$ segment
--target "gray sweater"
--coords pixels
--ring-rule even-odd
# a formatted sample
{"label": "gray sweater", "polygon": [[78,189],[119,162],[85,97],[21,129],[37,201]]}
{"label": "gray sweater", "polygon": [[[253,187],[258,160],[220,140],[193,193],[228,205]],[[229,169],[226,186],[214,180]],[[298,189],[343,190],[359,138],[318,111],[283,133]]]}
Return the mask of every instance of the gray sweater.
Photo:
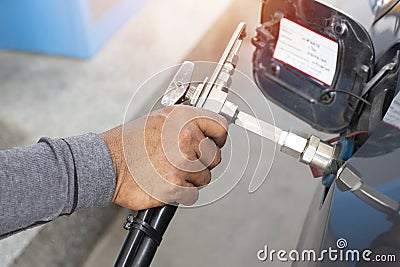
{"label": "gray sweater", "polygon": [[69,215],[77,209],[98,206],[105,206],[112,198],[115,186],[115,173],[112,161],[107,146],[99,135],[91,133],[84,135],[62,139],[41,138],[37,144],[22,148],[16,148],[0,152],[0,239],[13,233],[30,227],[50,221],[62,215]]}

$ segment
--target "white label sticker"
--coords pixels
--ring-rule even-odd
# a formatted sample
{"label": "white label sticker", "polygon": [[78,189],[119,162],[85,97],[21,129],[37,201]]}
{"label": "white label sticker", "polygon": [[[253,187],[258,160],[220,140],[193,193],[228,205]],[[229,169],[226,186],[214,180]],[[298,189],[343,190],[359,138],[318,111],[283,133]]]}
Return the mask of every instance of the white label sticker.
{"label": "white label sticker", "polygon": [[332,84],[335,74],[337,64],[338,50],[338,43],[332,40],[314,32],[286,18],[282,18],[280,24],[280,31],[278,40],[275,49],[273,57],[277,60],[282,62],[329,86]]}
{"label": "white label sticker", "polygon": [[400,93],[398,93],[395,97],[393,101],[383,119],[384,123],[388,124],[398,129],[400,129]]}

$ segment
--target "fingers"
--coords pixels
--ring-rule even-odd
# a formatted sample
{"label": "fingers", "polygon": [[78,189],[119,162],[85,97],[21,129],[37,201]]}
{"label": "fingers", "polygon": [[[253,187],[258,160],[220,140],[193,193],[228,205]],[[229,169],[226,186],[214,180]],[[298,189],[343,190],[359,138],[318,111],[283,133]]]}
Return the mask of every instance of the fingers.
{"label": "fingers", "polygon": [[[179,144],[179,148],[184,158],[191,162],[186,166],[182,166],[182,164],[175,164],[176,167],[181,167],[186,170],[193,172],[196,172],[207,168],[211,170],[217,166],[221,161],[221,150],[215,143],[212,139],[206,137],[200,129],[192,124],[188,124],[182,129],[180,133]],[[199,161],[198,164],[193,164],[197,161]]]}
{"label": "fingers", "polygon": [[199,196],[199,192],[198,188],[193,185],[193,184],[189,182],[185,182],[184,181],[183,186],[177,186],[175,192],[175,199],[171,201],[175,201],[186,206],[190,206],[192,205],[198,200]]}
{"label": "fingers", "polygon": [[178,203],[180,203],[186,206],[190,206],[194,204],[198,199],[199,197],[199,193],[198,188],[197,188],[192,185],[187,187],[181,188],[179,196],[178,200],[177,198]]}
{"label": "fingers", "polygon": [[213,112],[204,109],[192,108],[186,112],[195,111],[194,119],[185,125],[185,126],[182,130],[185,142],[181,143],[181,150],[185,152],[184,154],[188,156],[187,159],[195,160],[193,151],[195,152],[197,157],[205,166],[211,170],[217,166],[221,161],[221,153],[220,149],[225,144],[227,137],[227,131],[228,123],[225,118]]}
{"label": "fingers", "polygon": [[205,136],[212,138],[218,147],[221,148],[223,147],[226,141],[227,135],[228,124],[227,120],[223,117],[213,112],[206,110],[199,110],[199,117],[195,119],[198,126]]}
{"label": "fingers", "polygon": [[190,130],[190,141],[187,140],[188,134],[183,134],[181,140],[185,140],[180,143],[180,149],[185,157],[189,160],[193,161],[198,160],[202,163],[203,167],[211,170],[217,166],[221,161],[221,150],[215,143],[212,139],[208,138],[197,128],[191,127],[194,128]]}
{"label": "fingers", "polygon": [[192,174],[187,176],[186,181],[192,184],[197,187],[201,187],[205,186],[210,183],[212,175],[209,169],[204,169],[203,171],[195,173]]}
{"label": "fingers", "polygon": [[175,201],[179,203],[187,206],[192,205],[198,200],[199,194],[199,189],[200,189],[210,183],[211,179],[211,173],[209,169],[205,168],[205,169],[199,172],[193,173],[187,173],[183,171],[176,171],[173,175],[172,173],[167,177],[163,178],[164,182],[162,183],[164,188],[160,190],[164,192],[164,202],[173,202]]}
{"label": "fingers", "polygon": [[208,138],[203,138],[199,143],[198,148],[199,152],[195,152],[201,154],[198,154],[198,159],[210,170],[211,170],[217,166],[221,161],[221,150],[220,148],[216,146],[215,142]]}

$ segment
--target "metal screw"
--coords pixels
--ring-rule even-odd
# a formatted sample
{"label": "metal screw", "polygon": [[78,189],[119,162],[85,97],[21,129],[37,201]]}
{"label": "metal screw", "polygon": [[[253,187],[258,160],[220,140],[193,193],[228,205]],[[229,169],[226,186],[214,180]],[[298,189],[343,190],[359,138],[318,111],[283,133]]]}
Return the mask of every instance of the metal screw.
{"label": "metal screw", "polygon": [[126,221],[123,226],[124,229],[126,230],[130,230],[132,226],[132,224],[134,220],[135,216],[131,214],[130,213],[127,217]]}
{"label": "metal screw", "polygon": [[342,23],[338,23],[334,26],[334,30],[337,35],[341,37],[345,35],[347,32],[347,28],[346,24]]}
{"label": "metal screw", "polygon": [[133,222],[135,217],[133,216],[135,215],[129,214],[126,220],[128,220],[126,221],[132,223]]}
{"label": "metal screw", "polygon": [[279,76],[281,68],[277,63],[273,63],[271,64],[271,68],[272,74],[274,74],[275,76]]}

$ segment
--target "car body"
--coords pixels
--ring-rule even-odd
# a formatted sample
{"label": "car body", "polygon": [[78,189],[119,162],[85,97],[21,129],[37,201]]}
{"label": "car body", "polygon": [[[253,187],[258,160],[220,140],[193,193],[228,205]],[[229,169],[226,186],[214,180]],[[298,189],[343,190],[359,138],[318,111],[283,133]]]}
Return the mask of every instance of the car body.
{"label": "car body", "polygon": [[[316,1],[268,1],[263,1],[261,24],[254,42],[257,48],[253,57],[255,81],[268,98],[319,130],[344,136],[361,130],[369,133],[351,138],[355,143],[354,152],[337,173],[333,183],[319,186],[314,195],[297,248],[300,258],[292,259],[294,266],[371,266],[382,266],[397,266],[396,262],[400,261],[400,227],[399,223],[400,179],[399,165],[400,153],[400,104],[400,90],[398,64],[400,45],[400,1],[371,1],[371,6],[376,15],[375,20],[368,31],[350,17],[333,8]],[[277,39],[280,33],[276,26],[282,18],[287,18],[339,44],[338,63],[335,79],[331,85],[321,84],[305,73],[274,59]],[[337,91],[330,103],[310,103],[304,100],[326,90],[348,88],[349,92],[362,96],[362,92],[366,87],[370,87],[365,95],[370,104],[355,108],[358,104],[351,104],[354,110],[349,111],[349,103],[358,101],[355,97],[340,95]],[[328,26],[318,26],[318,19],[322,25],[337,21],[348,27],[347,32],[342,37],[330,31]],[[358,182],[350,186],[347,182],[349,170]],[[310,257],[310,251],[316,252],[314,259],[301,259],[302,251]],[[380,262],[376,256],[382,256],[386,262]],[[336,251],[332,258],[328,255],[331,250]],[[280,71],[277,75],[273,74],[276,69]],[[365,250],[368,257],[362,257]],[[290,84],[295,79],[295,86]]]}

